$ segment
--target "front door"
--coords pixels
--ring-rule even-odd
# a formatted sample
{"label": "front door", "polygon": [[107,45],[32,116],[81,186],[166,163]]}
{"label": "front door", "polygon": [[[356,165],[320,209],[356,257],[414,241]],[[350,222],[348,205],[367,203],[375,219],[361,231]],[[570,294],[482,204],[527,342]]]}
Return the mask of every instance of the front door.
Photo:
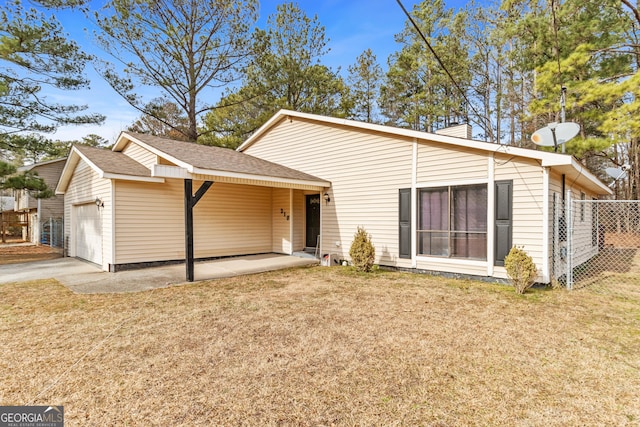
{"label": "front door", "polygon": [[315,248],[317,245],[318,237],[320,233],[320,194],[314,195],[306,195],[306,242],[305,246],[308,248]]}

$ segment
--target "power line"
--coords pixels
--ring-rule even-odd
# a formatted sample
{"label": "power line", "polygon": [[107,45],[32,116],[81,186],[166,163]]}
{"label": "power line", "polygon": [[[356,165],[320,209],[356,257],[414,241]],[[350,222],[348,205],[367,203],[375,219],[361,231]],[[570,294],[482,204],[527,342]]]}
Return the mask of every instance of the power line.
{"label": "power line", "polygon": [[[461,88],[458,83],[443,63],[440,58],[418,26],[400,0],[396,0],[399,5],[416,31],[422,39],[435,58],[439,65],[445,72],[455,87],[460,93],[469,107],[477,117],[482,117],[474,107],[467,97],[466,93]],[[490,125],[485,129],[490,135],[491,140],[495,141],[494,135]]]}

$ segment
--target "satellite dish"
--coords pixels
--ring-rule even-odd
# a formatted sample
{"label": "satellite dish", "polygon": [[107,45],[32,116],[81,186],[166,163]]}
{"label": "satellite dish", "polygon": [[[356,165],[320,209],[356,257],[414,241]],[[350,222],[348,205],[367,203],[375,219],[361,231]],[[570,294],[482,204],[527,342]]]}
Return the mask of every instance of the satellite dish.
{"label": "satellite dish", "polygon": [[559,123],[555,130],[556,138],[558,142],[558,145],[564,144],[578,135],[580,131],[580,127],[577,123],[569,122]]}
{"label": "satellite dish", "polygon": [[615,168],[609,167],[611,168],[606,168],[605,171],[610,177],[614,179],[614,182],[620,179],[624,179],[625,178],[627,174],[625,169],[621,169]]}
{"label": "satellite dish", "polygon": [[553,133],[549,127],[544,127],[532,133],[531,139],[533,143],[539,146],[547,147],[551,147],[555,146],[553,138]]}
{"label": "satellite dish", "polygon": [[576,123],[571,122],[561,123],[553,122],[548,125],[538,130],[532,134],[531,139],[536,145],[546,147],[556,147],[565,143],[572,139],[580,132],[580,126]]}

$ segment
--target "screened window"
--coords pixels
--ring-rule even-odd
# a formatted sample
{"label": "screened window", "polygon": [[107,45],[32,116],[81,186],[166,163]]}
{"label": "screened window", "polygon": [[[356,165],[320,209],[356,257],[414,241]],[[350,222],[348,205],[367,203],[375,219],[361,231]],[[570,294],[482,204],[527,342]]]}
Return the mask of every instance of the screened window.
{"label": "screened window", "polygon": [[486,260],[487,252],[487,185],[475,185],[473,186],[462,186],[424,189],[420,190],[418,244],[418,254],[423,255]]}

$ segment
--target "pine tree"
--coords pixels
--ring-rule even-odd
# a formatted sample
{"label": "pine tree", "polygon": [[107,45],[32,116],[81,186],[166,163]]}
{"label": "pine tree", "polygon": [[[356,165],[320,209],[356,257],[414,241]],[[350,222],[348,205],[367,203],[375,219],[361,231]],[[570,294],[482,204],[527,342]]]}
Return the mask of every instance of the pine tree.
{"label": "pine tree", "polygon": [[375,55],[371,49],[367,49],[360,55],[356,58],[356,63],[348,67],[349,74],[347,80],[349,87],[351,100],[353,104],[353,108],[350,115],[351,118],[368,122],[378,122],[377,115],[377,100],[379,97],[379,92],[382,74],[382,70],[376,59]]}
{"label": "pine tree", "polygon": [[255,56],[248,67],[241,88],[226,95],[205,119],[205,127],[208,134],[202,141],[207,144],[220,145],[235,148],[280,109],[286,109],[332,116],[346,116],[349,109],[345,83],[337,73],[321,63],[321,59],[327,52],[325,30],[316,16],[310,18],[294,3],[285,3],[278,6],[276,14],[269,16],[266,29],[256,29],[254,35],[255,44],[254,48]]}
{"label": "pine tree", "polygon": [[188,125],[184,128],[181,123],[165,123],[191,141],[196,141],[201,134],[199,123],[201,116],[210,111],[214,104],[210,101],[215,91],[239,79],[239,71],[246,66],[250,48],[248,41],[249,29],[256,19],[258,5],[256,0],[206,0],[112,0],[102,9],[94,14],[101,31],[95,35],[103,49],[125,67],[119,70],[111,63],[99,61],[99,70],[115,91],[131,105],[144,114],[162,121],[161,111],[155,108],[140,95],[140,87],[146,86],[161,90],[167,99],[179,107],[187,117]]}

